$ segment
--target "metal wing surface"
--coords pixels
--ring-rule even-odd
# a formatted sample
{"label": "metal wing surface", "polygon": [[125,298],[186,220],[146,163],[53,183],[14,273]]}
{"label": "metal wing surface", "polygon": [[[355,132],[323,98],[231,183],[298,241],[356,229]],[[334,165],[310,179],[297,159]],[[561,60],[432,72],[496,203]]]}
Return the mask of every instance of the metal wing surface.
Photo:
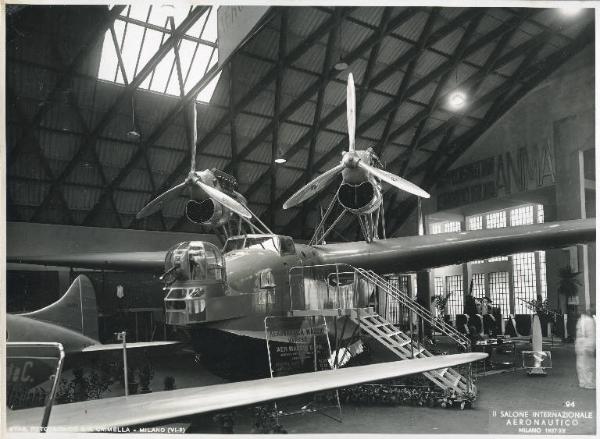
{"label": "metal wing surface", "polygon": [[[137,342],[127,343],[127,349],[146,348],[153,348],[165,346],[170,346],[180,343],[175,341],[152,341],[148,342]],[[124,349],[122,343],[114,343],[110,344],[96,344],[83,348],[80,352],[98,352],[120,350]]]}
{"label": "metal wing surface", "polygon": [[595,218],[567,221],[504,228],[420,236],[401,237],[375,241],[371,243],[359,242],[332,244],[316,246],[320,264],[342,263],[383,273],[410,271],[461,263],[473,260],[530,251],[565,247],[570,245],[595,241]]}
{"label": "metal wing surface", "polygon": [[164,268],[165,258],[167,250],[162,251],[140,252],[107,252],[72,254],[29,256],[24,255],[20,256],[7,256],[7,262],[38,264],[49,266],[66,266],[80,268],[105,269],[109,270],[140,271],[158,273],[162,273]]}
{"label": "metal wing surface", "polygon": [[[530,251],[565,247],[579,243],[594,242],[596,237],[595,228],[595,218],[590,219],[565,221],[514,227],[432,235],[403,237],[371,242],[353,242],[314,246],[321,264],[344,263],[358,267],[375,270],[380,273],[407,271],[461,263],[473,260]],[[162,273],[167,250],[152,252],[113,252],[43,256],[9,256],[6,261],[14,262],[77,267],[82,268],[95,268]]]}
{"label": "metal wing surface", "polygon": [[[480,353],[467,353],[353,367],[341,369],[299,374],[281,377],[159,392],[60,405],[53,407],[49,422],[49,427],[78,427],[78,431],[91,431],[102,426],[132,426],[214,411],[228,409],[271,400],[374,381],[449,367],[486,358],[488,354]],[[37,427],[36,422],[41,419],[43,408],[34,408],[7,412],[8,427]]]}

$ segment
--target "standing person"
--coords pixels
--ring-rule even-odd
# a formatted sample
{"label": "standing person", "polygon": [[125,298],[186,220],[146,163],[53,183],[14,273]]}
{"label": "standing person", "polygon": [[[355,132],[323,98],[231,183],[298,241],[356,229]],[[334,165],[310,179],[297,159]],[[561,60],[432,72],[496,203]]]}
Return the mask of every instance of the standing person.
{"label": "standing person", "polygon": [[575,345],[577,373],[580,387],[588,389],[595,389],[595,354],[596,350],[595,343],[595,322],[592,310],[587,310],[579,319],[576,326],[576,338]]}

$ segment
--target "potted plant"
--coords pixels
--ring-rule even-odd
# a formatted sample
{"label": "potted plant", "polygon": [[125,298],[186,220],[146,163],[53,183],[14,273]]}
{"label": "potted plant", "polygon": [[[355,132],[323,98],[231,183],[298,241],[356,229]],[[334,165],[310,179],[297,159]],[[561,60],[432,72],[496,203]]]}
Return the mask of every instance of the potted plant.
{"label": "potted plant", "polygon": [[450,293],[445,293],[447,294],[442,294],[433,296],[432,304],[437,312],[437,317],[443,319],[444,314]]}
{"label": "potted plant", "polygon": [[176,387],[175,382],[175,378],[172,376],[166,376],[164,379],[163,383],[164,385],[164,390],[174,390]]}
{"label": "potted plant", "polygon": [[146,362],[139,372],[140,388],[140,393],[144,394],[147,393],[151,393],[152,391],[150,388],[150,383],[154,376],[154,370],[150,362]]}
{"label": "potted plant", "polygon": [[582,273],[578,272],[573,272],[570,266],[565,266],[559,270],[559,276],[558,293],[566,297],[572,297],[577,295],[578,291],[578,287],[581,286],[581,281],[577,277]]}

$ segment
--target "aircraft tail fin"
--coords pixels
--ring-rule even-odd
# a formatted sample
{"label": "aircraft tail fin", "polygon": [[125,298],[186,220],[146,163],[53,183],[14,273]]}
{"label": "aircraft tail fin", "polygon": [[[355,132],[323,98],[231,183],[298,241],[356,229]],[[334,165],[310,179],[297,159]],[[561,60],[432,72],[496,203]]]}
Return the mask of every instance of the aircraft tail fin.
{"label": "aircraft tail fin", "polygon": [[90,338],[98,340],[98,317],[95,290],[89,278],[84,275],[79,275],[73,282],[64,295],[55,302],[41,309],[21,315],[61,326],[70,329]]}

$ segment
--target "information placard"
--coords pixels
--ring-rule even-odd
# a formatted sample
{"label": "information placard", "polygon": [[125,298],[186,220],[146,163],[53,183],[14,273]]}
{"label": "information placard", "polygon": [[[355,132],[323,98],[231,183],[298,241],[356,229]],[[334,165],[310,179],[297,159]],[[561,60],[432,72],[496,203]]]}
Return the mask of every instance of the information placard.
{"label": "information placard", "polygon": [[[329,360],[332,354],[328,335],[326,322],[324,316],[312,316],[308,317],[265,317],[265,328],[271,377],[276,377],[331,369]],[[337,391],[317,392],[311,396],[301,396],[285,404],[279,403],[277,410],[279,415],[313,412],[319,412],[328,416],[333,417],[325,412],[329,409],[336,408],[341,412]]]}

